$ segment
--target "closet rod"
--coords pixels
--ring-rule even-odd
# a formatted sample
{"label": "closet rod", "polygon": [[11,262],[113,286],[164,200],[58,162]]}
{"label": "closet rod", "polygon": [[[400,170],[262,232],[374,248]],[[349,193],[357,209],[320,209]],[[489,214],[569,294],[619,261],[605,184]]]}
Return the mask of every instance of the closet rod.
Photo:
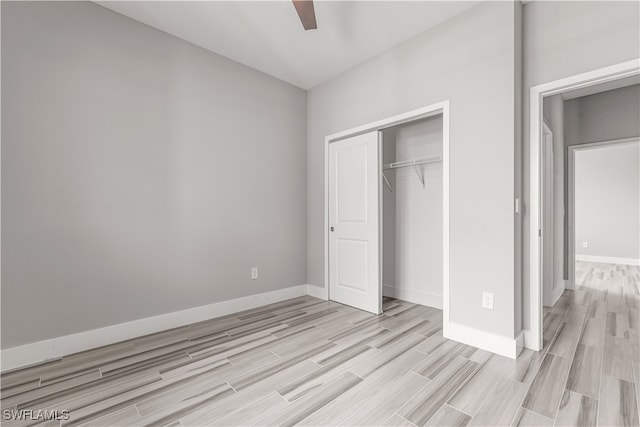
{"label": "closet rod", "polygon": [[429,157],[431,158],[426,158],[410,160],[399,161],[383,165],[384,170],[400,168],[412,166],[416,166],[425,164],[438,163],[442,161],[442,157]]}

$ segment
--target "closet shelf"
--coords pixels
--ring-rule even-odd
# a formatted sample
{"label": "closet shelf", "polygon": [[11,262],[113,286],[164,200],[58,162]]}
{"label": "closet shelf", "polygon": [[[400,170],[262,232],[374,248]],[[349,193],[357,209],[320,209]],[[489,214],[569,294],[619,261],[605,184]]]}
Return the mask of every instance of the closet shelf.
{"label": "closet shelf", "polygon": [[[383,170],[388,170],[401,168],[413,166],[424,189],[425,184],[424,175],[423,171],[417,166],[429,164],[438,163],[442,161],[442,157],[431,157],[429,158],[425,158],[409,160],[406,160],[390,163],[383,165]],[[392,187],[389,181],[382,171],[382,176],[386,184],[390,191],[393,191]]]}
{"label": "closet shelf", "polygon": [[383,165],[384,170],[400,168],[412,166],[416,166],[425,164],[438,163],[442,161],[442,157],[432,157],[428,158],[424,158],[411,160],[407,160],[390,163]]}

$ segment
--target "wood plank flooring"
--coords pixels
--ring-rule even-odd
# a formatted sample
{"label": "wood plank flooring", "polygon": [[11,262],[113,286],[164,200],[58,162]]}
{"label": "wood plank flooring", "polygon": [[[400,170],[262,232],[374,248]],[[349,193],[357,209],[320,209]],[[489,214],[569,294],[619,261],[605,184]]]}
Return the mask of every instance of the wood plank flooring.
{"label": "wood plank flooring", "polygon": [[640,276],[640,267],[609,264],[578,262],[576,266],[576,291],[565,291],[553,308],[545,308],[544,323],[544,359],[523,403],[519,417],[523,425],[545,425],[567,426],[638,426],[640,415],[638,409],[640,405],[638,375],[640,356],[637,346],[640,327],[638,320]]}
{"label": "wood plank flooring", "polygon": [[[64,357],[54,361],[3,374],[0,379],[3,426],[148,425],[158,426],[243,425],[363,426],[372,425],[410,426],[523,425],[638,425],[638,369],[640,365],[638,322],[640,267],[584,263],[577,269],[580,286],[574,291],[566,291],[555,306],[545,310],[545,348],[540,352],[525,350],[516,361],[442,338],[442,311],[392,299],[384,299],[385,314],[377,317],[337,303],[302,297]],[[38,410],[68,411],[68,419],[46,422],[28,420],[8,421],[3,418],[12,411],[25,415],[35,416]]]}

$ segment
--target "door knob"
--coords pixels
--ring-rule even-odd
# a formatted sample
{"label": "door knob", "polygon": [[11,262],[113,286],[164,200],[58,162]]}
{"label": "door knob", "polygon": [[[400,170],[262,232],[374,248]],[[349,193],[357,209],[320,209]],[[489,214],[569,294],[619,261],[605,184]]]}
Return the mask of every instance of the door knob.
{"label": "door knob", "polygon": [[334,231],[334,227],[332,225],[330,228],[331,233],[332,232]]}

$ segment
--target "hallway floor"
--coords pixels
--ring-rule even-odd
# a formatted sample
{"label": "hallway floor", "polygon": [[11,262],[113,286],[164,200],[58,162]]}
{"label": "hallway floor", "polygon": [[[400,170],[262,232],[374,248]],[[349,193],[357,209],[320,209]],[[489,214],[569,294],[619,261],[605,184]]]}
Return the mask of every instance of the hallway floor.
{"label": "hallway floor", "polygon": [[556,419],[556,425],[636,426],[639,422],[638,406],[638,392],[640,364],[639,335],[639,305],[640,267],[620,265],[576,262],[576,291],[565,291],[553,308],[545,308],[544,323],[544,341],[545,363],[557,379],[554,387],[549,387],[550,391],[564,384]]}

